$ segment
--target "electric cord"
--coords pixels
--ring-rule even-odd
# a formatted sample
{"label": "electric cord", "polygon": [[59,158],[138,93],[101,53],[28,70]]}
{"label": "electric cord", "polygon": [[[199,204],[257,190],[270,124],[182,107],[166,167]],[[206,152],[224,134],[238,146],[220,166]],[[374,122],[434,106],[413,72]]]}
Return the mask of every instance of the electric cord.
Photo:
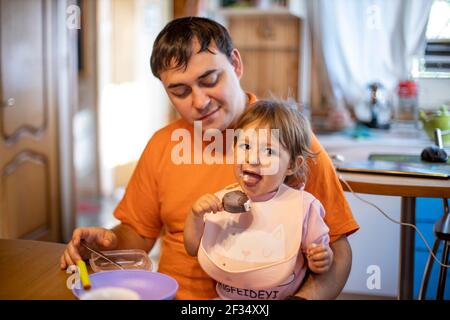
{"label": "electric cord", "polygon": [[412,228],[418,233],[422,240],[425,244],[430,254],[437,263],[443,267],[448,268],[450,267],[450,265],[445,264],[441,263],[437,257],[436,257],[431,248],[427,242],[425,238],[421,232],[415,225],[398,221],[392,218],[388,215],[380,208],[375,204],[361,197],[353,191],[353,190],[348,183],[342,176],[343,175],[339,175],[339,179],[343,182],[355,197],[359,200],[375,208],[389,220],[394,223],[403,226],[407,226]]}

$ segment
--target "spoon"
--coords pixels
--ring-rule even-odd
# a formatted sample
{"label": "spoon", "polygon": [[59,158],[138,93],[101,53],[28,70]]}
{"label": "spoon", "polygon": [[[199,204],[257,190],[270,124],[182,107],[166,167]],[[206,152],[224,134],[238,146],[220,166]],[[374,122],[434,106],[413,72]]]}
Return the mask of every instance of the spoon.
{"label": "spoon", "polygon": [[88,250],[98,255],[104,259],[111,263],[117,267],[123,270],[124,268],[118,263],[113,261],[107,257],[99,251],[95,250],[88,246],[84,240],[82,239],[80,242],[80,244]]}

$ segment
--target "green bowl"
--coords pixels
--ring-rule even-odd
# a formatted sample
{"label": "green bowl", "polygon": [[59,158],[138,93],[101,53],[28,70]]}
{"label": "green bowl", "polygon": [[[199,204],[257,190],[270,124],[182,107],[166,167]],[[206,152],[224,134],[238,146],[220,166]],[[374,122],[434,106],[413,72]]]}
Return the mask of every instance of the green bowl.
{"label": "green bowl", "polygon": [[[434,129],[425,129],[424,127],[424,130],[432,141],[434,142],[435,141],[434,134]],[[446,146],[450,146],[450,135],[443,135],[442,137],[442,141],[445,147]]]}
{"label": "green bowl", "polygon": [[[434,132],[435,128],[439,128],[442,131],[450,131],[450,113],[448,110],[448,106],[442,105],[439,110],[430,114],[425,113],[423,110],[419,112],[419,118],[423,124],[423,128],[427,134],[433,141],[435,140],[434,136]],[[450,134],[442,135],[442,140],[444,145],[450,145]]]}

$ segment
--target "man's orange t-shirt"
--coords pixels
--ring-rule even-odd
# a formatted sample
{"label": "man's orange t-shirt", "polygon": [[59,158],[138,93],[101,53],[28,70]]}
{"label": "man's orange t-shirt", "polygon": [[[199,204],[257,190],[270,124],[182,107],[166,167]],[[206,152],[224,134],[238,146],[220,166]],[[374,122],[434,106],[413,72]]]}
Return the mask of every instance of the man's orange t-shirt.
{"label": "man's orange t-shirt", "polygon": [[[143,237],[154,238],[162,236],[162,245],[158,271],[173,277],[179,282],[179,288],[176,299],[210,299],[216,297],[215,282],[201,269],[196,257],[189,256],[185,251],[183,237],[184,223],[193,202],[206,193],[214,193],[235,182],[233,171],[233,164],[204,163],[198,164],[177,164],[172,160],[173,156],[184,156],[180,149],[181,137],[175,136],[171,142],[173,132],[191,137],[191,148],[194,148],[194,127],[184,120],[180,119],[157,131],[149,141],[130,180],[123,198],[117,207],[114,214],[122,223],[130,225]],[[304,189],[316,197],[323,204],[326,213],[325,221],[330,229],[330,242],[334,241],[343,235],[349,235],[359,228],[352,215],[331,161],[315,136],[312,137],[311,149],[320,154],[309,163],[309,178]],[[250,103],[256,101],[256,96],[249,94]],[[204,149],[210,142],[203,142]],[[188,158],[195,160],[190,154]]]}

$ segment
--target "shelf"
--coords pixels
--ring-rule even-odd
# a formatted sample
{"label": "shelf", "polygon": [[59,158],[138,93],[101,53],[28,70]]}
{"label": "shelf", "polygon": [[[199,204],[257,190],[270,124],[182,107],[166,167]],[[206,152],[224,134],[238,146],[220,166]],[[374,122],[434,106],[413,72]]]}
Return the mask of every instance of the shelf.
{"label": "shelf", "polygon": [[286,7],[274,7],[266,9],[256,8],[222,8],[217,11],[220,14],[226,17],[233,16],[246,16],[269,15],[285,15],[298,16]]}

